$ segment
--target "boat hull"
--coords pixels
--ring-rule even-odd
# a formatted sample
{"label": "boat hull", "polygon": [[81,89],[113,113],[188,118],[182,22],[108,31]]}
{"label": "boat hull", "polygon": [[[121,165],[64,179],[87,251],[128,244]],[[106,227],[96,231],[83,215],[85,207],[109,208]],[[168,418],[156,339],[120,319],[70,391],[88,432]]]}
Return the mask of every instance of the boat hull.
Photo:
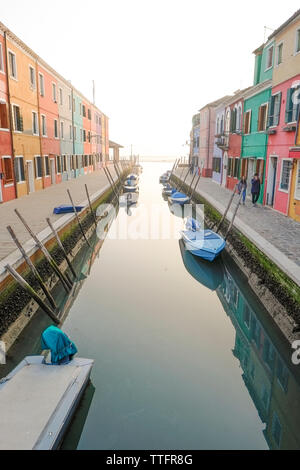
{"label": "boat hull", "polygon": [[[212,262],[216,259],[226,246],[226,241],[221,237],[217,234],[209,230],[201,231],[201,236],[199,236],[200,232],[183,231],[182,234],[183,241],[187,250],[195,256],[196,256],[209,261]],[[198,234],[199,238],[196,237],[198,236],[194,234]]]}

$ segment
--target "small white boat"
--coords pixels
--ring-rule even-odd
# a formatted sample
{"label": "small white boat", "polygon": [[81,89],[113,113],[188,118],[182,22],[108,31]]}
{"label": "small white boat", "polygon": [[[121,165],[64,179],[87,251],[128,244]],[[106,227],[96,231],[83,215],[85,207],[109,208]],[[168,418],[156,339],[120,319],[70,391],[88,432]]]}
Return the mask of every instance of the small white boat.
{"label": "small white boat", "polygon": [[0,417],[1,427],[0,450],[50,450],[58,448],[87,385],[94,362],[90,359],[75,358],[67,364],[63,365],[46,364],[43,356],[28,356],[4,379],[0,380]]}

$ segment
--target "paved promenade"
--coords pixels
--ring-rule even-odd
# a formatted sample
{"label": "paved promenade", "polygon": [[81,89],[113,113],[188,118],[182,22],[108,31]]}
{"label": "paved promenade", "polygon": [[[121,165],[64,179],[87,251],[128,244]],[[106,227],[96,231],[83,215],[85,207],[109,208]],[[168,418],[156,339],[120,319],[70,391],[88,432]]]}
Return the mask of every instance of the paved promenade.
{"label": "paved promenade", "polygon": [[[252,202],[247,197],[245,206],[241,205],[234,223],[234,225],[252,241],[283,270],[300,285],[300,224],[293,220],[269,208],[262,206],[253,207]],[[232,192],[207,178],[201,178],[196,189],[198,193],[223,214],[231,196]],[[229,221],[231,220],[234,203],[231,210],[228,214]],[[189,175],[186,182],[189,185],[192,179]],[[182,171],[179,171],[174,174],[179,177]]]}
{"label": "paved promenade", "polygon": [[[16,250],[16,246],[12,240],[6,228],[10,224],[23,245],[31,238],[27,231],[13,210],[17,208],[24,217],[33,231],[37,234],[49,227],[46,221],[47,216],[54,223],[67,216],[53,214],[54,207],[64,204],[71,204],[66,190],[69,189],[75,204],[84,205],[87,203],[87,198],[85,188],[86,183],[90,196],[108,187],[108,181],[103,170],[99,170],[92,173],[78,177],[77,179],[72,179],[31,194],[19,199],[13,200],[0,205],[0,261]],[[113,166],[109,166],[110,170],[114,179],[117,179]]]}

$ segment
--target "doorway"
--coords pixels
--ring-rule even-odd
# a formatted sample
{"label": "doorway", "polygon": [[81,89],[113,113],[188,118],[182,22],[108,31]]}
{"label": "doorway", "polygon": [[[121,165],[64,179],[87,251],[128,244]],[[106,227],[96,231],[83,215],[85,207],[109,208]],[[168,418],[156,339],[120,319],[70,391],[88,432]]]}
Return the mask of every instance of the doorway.
{"label": "doorway", "polygon": [[50,160],[50,166],[51,180],[51,184],[55,184],[56,183],[55,172],[55,160],[56,159],[52,158]]}
{"label": "doorway", "polygon": [[248,161],[247,178],[247,187],[251,189],[251,182],[253,177],[255,173],[255,161],[257,161],[253,158],[249,158]]}
{"label": "doorway", "polygon": [[278,160],[277,156],[275,157],[270,157],[269,162],[268,174],[267,187],[266,204],[272,207],[273,207],[274,203],[275,190],[276,186],[277,165]]}
{"label": "doorway", "polygon": [[35,191],[34,182],[34,175],[33,166],[33,162],[32,160],[28,160],[27,162],[26,160],[27,174],[27,182],[28,192],[29,194],[34,192]]}
{"label": "doorway", "polygon": [[226,151],[225,150],[223,157],[223,169],[222,182],[222,186],[226,187],[227,179],[227,173],[228,159],[228,155]]}

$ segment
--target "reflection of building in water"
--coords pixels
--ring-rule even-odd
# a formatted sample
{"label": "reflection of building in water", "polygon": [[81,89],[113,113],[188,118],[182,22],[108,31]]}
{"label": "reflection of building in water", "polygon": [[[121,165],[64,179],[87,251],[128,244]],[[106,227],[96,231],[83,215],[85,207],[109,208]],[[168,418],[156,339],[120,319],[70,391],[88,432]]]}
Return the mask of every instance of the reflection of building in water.
{"label": "reflection of building in water", "polygon": [[239,361],[243,371],[242,377],[262,421],[266,426],[263,432],[270,449],[300,449],[300,397],[299,374],[292,370],[291,353],[289,358],[283,359],[284,353],[280,353],[278,348],[271,339],[271,330],[267,333],[266,329],[258,318],[258,309],[251,304],[251,299],[243,295],[243,290],[236,282],[226,269],[224,280],[217,292],[225,310],[231,319],[236,331],[236,337],[233,353]]}

